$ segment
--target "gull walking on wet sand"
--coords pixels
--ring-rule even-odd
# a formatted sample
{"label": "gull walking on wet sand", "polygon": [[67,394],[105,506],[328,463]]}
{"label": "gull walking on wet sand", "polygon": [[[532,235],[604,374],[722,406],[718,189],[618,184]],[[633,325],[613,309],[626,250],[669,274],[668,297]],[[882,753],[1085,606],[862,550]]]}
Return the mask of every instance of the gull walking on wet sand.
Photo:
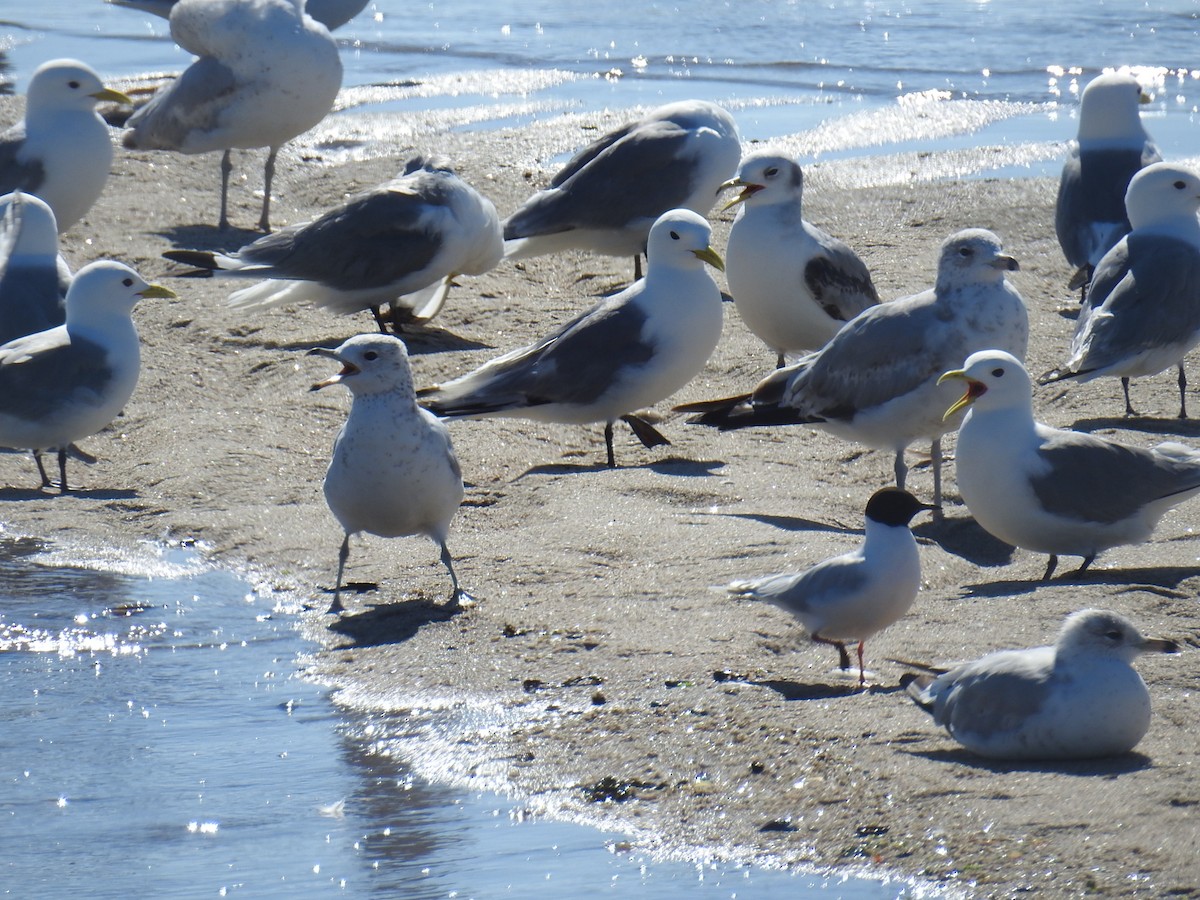
{"label": "gull walking on wet sand", "polygon": [[0,446],[33,451],[44,488],[51,484],[39,455],[44,450],[57,450],[61,492],[67,493],[66,459],[72,443],[99,432],[113,421],[132,396],[140,371],[140,344],[130,313],[138,299],[175,297],[168,289],[147,283],[130,267],[108,260],[87,265],[77,273],[65,298],[66,318],[65,324],[11,341],[0,347]]}
{"label": "gull walking on wet sand", "polygon": [[934,509],[899,488],[885,488],[872,495],[865,509],[865,541],[853,551],[823,561],[803,572],[772,575],[729,583],[727,590],[735,596],[770,602],[792,614],[802,623],[814,642],[832,645],[838,649],[840,669],[848,670],[851,664],[844,642],[856,640],[860,687],[866,683],[863,657],[865,641],[898,621],[911,608],[920,587],[920,561],[917,545],[910,529],[911,519],[921,512]]}
{"label": "gull walking on wet sand", "polygon": [[278,150],[284,143],[318,124],[331,109],[342,81],[342,66],[336,44],[326,28],[305,13],[303,0],[179,0],[170,13],[171,35],[178,44],[198,57],[176,80],[165,86],[128,120],[123,145],[130,149],[175,151],[190,154],[222,150],[219,228],[228,228],[227,201],[232,149],[270,148],[264,170],[264,198],[258,228],[268,232],[272,183]]}
{"label": "gull walking on wet sand", "polygon": [[89,211],[106,185],[114,154],[110,127],[95,110],[99,101],[133,104],[128,96],[104,87],[98,75],[84,63],[71,59],[54,59],[40,65],[32,75],[26,93],[26,107],[23,121],[0,133],[0,195],[19,190],[37,195],[52,208],[59,232],[66,231]]}
{"label": "gull walking on wet sand", "polygon": [[426,535],[438,545],[452,584],[451,605],[460,605],[472,599],[460,587],[447,544],[450,525],[464,495],[461,472],[446,425],[416,404],[406,346],[394,336],[369,334],[352,337],[334,350],[318,348],[310,352],[339,361],[342,370],[310,387],[314,391],[340,383],[352,392],[352,405],[346,421],[336,437],[323,491],[329,507],[345,531],[338,558],[337,578],[330,612],[342,611],[340,595],[351,536],[363,531],[383,537]]}
{"label": "gull walking on wet sand", "polygon": [[1124,616],[1105,610],[1085,609],[1068,616],[1053,646],[995,652],[939,675],[906,676],[902,681],[912,698],[963,747],[983,757],[1016,760],[1086,759],[1118,755],[1131,751],[1147,732],[1152,717],[1149,690],[1131,663],[1141,654],[1178,652],[1175,641],[1144,637]]}
{"label": "gull walking on wet sand", "polygon": [[961,369],[946,372],[938,382],[965,381],[966,393],[945,412],[949,418],[966,409],[956,446],[956,474],[962,499],[980,526],[1000,540],[1024,549],[1050,554],[1044,578],[1052,576],[1059,554],[1084,557],[1078,572],[1086,570],[1098,553],[1114,546],[1145,542],[1165,512],[1200,492],[1200,451],[1172,441],[1145,450],[1092,435],[1052,428],[1034,420],[1029,376],[1022,363],[1010,354],[993,350],[971,354]]}
{"label": "gull walking on wet sand", "polygon": [[722,260],[710,246],[711,229],[701,215],[682,209],[664,213],[650,230],[646,276],[536,343],[504,355],[455,380],[419,392],[420,403],[441,417],[509,416],[567,424],[604,423],[608,467],[615,467],[612,424],[619,419],[626,422],[647,448],[670,442],[635,412],[671,396],[700,372],[719,341],[722,324],[722,295],[704,265],[723,268]]}

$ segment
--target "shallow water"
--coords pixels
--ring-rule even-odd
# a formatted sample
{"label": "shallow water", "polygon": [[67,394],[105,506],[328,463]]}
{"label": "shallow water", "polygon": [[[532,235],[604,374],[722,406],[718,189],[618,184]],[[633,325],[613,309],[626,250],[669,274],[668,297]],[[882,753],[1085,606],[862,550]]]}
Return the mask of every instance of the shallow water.
{"label": "shallow water", "polygon": [[[616,896],[642,898],[894,897],[911,890],[903,884],[832,878],[736,866],[657,862],[626,850],[620,836],[536,818],[502,796],[460,792],[416,779],[403,761],[370,740],[379,720],[336,710],[324,689],[300,677],[301,655],[310,648],[296,631],[296,606],[263,586],[256,590],[234,574],[210,567],[193,551],[150,546],[138,555],[69,552],[28,540],[0,540],[0,829],[0,893],[23,897],[229,896],[280,897],[340,895],[418,898]],[[388,724],[388,732],[437,728],[430,717]]]}

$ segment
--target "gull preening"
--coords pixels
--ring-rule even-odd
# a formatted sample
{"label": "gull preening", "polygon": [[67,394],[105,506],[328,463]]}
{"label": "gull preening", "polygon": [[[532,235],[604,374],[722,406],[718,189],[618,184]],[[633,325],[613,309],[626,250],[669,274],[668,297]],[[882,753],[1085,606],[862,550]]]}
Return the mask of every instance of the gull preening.
{"label": "gull preening", "polygon": [[1163,159],[1141,122],[1138,105],[1148,99],[1134,76],[1119,71],[1098,75],[1084,89],[1080,102],[1077,135],[1061,173],[1055,216],[1055,230],[1065,258],[1077,270],[1068,286],[1086,291],[1094,270],[1102,258],[1131,228],[1125,205],[1126,191],[1133,176],[1141,169]]}
{"label": "gull preening", "polygon": [[1184,356],[1200,342],[1200,187],[1200,175],[1188,168],[1169,163],[1155,163],[1135,174],[1129,184],[1125,202],[1133,229],[1098,261],[1071,343],[1071,357],[1064,365],[1040,377],[1039,384],[1068,379],[1087,381],[1100,376],[1119,377],[1123,388],[1126,415],[1136,415],[1129,396],[1129,378],[1156,374],[1173,366],[1177,367],[1181,418],[1187,418]]}
{"label": "gull preening", "polygon": [[1010,354],[992,349],[970,355],[961,369],[946,372],[938,382],[966,382],[966,392],[947,412],[947,417],[968,410],[959,430],[955,455],[958,486],[963,500],[977,522],[992,535],[1014,546],[1050,555],[1044,578],[1052,576],[1059,554],[1084,557],[1078,572],[1084,571],[1101,551],[1120,545],[1146,541],[1164,513],[1200,492],[1200,451],[1172,441],[1145,450],[1088,434],[1052,428],[1034,420],[1030,377],[1021,362]]}
{"label": "gull preening", "polygon": [[264,193],[259,228],[269,232],[271,192],[277,154],[283,144],[318,124],[331,109],[342,82],[342,66],[337,47],[327,28],[305,14],[303,0],[179,0],[170,13],[170,31],[175,42],[198,57],[178,78],[163,87],[128,120],[123,140],[127,149],[175,151],[190,154],[222,150],[219,228],[228,228],[227,201],[232,149],[269,148],[264,170]]}
{"label": "gull preening", "polygon": [[734,303],[747,327],[776,354],[779,368],[785,364],[787,354],[821,349],[847,321],[880,301],[866,265],[847,245],[802,218],[803,173],[801,167],[791,159],[767,151],[746,156],[734,177],[721,187],[741,189],[725,208],[742,205],[731,229],[726,254],[726,275]]}
{"label": "gull preening", "polygon": [[863,657],[865,641],[895,623],[910,609],[919,591],[921,573],[918,548],[909,526],[914,516],[933,507],[918,501],[912,494],[897,488],[884,488],[871,496],[865,511],[865,539],[860,546],[844,554],[826,559],[804,572],[777,574],[734,581],[726,589],[733,595],[769,602],[789,612],[802,623],[813,641],[834,646],[838,649],[840,669],[851,668],[845,642],[856,641],[860,686],[866,683]]}
{"label": "gull preening", "polygon": [[1022,298],[1004,276],[1019,267],[1015,259],[1003,252],[999,238],[984,229],[968,229],[952,235],[941,247],[935,287],[916,295],[870,307],[842,327],[823,349],[769,375],[751,394],[681,405],[679,411],[701,413],[691,421],[728,430],[764,425],[817,424],[839,437],[895,453],[894,471],[897,487],[905,487],[907,471],[904,454],[909,444],[922,437],[932,442],[935,504],[941,505],[940,438],[957,424],[943,415],[954,394],[937,384],[937,376],[975,350],[1000,346],[1023,358],[1028,340],[1028,315]]}
{"label": "gull preening", "polygon": [[707,222],[693,211],[680,209],[664,213],[650,230],[646,276],[534,344],[503,355],[450,382],[419,392],[420,403],[442,417],[510,416],[565,424],[604,423],[608,466],[614,467],[613,423],[624,420],[647,448],[670,442],[636,412],[674,394],[701,371],[718,343],[722,325],[721,293],[704,266],[724,267],[720,257],[710,246],[711,231]]}
{"label": "gull preening", "polygon": [[59,232],[66,231],[88,212],[103,191],[114,158],[111,129],[96,111],[97,102],[133,103],[125,94],[104,87],[97,73],[84,63],[73,59],[54,59],[41,64],[33,73],[26,92],[26,107],[23,121],[0,133],[0,195],[19,190],[37,195],[52,208]]}
{"label": "gull preening", "polygon": [[1087,608],[1068,616],[1053,646],[998,651],[934,677],[925,674],[904,680],[910,696],[965,748],[983,757],[1018,760],[1086,759],[1118,755],[1131,751],[1147,732],[1151,719],[1151,699],[1147,686],[1131,664],[1141,654],[1178,652],[1174,641],[1143,637],[1129,620],[1114,612]]}
{"label": "gull preening", "polygon": [[552,180],[548,187],[537,192],[503,222],[507,256],[515,259],[580,248],[611,256],[634,256],[635,278],[640,277],[640,254],[646,251],[649,232],[656,220],[670,209],[685,208],[705,216],[716,202],[719,186],[734,174],[742,152],[736,124],[728,112],[716,104],[701,100],[688,100],[663,105],[605,135],[577,153]]}
{"label": "gull preening", "polygon": [[405,343],[394,336],[365,334],[352,337],[334,350],[319,348],[312,351],[341,363],[341,371],[312,385],[313,392],[336,383],[352,391],[352,407],[334,442],[332,457],[324,481],[324,494],[329,507],[346,533],[339,552],[337,575],[331,612],[342,610],[340,596],[351,536],[364,531],[384,538],[425,535],[439,546],[441,559],[452,580],[451,604],[458,605],[471,599],[460,587],[447,544],[449,528],[464,496],[461,472],[446,425],[417,405]]}
{"label": "gull preening", "polygon": [[459,177],[444,158],[418,156],[408,161],[401,176],[357,195],[310,222],[289,226],[228,254],[199,251],[167,251],[164,257],[198,267],[200,272],[261,279],[261,283],[235,291],[229,298],[231,307],[251,311],[296,303],[308,303],[341,315],[370,309],[382,331],[386,328],[380,305],[391,305],[386,318],[396,325],[430,320],[441,309],[455,275],[481,275],[502,260],[503,244],[495,206]]}
{"label": "gull preening", "polygon": [[113,261],[99,261],[84,267],[75,275],[65,300],[66,319],[63,325],[17,339],[0,346],[0,446],[34,452],[44,488],[51,484],[40,458],[41,451],[57,450],[61,492],[67,493],[66,459],[72,443],[94,434],[109,425],[131,398],[140,373],[140,342],[130,314],[138,299],[175,297],[168,289],[146,282],[132,268]]}

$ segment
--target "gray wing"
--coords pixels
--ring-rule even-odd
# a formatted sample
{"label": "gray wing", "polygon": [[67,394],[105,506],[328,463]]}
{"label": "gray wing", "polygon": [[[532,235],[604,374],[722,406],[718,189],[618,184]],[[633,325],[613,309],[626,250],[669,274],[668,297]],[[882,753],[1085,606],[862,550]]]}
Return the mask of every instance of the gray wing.
{"label": "gray wing", "polygon": [[1000,651],[955,669],[936,679],[928,692],[934,697],[934,720],[954,733],[969,732],[984,738],[1005,732],[1018,730],[1045,706],[1050,693],[1054,654],[1052,647],[1015,651]]}
{"label": "gray wing", "polygon": [[827,598],[847,596],[862,589],[866,581],[866,571],[860,560],[846,555],[825,560],[802,573],[774,575],[739,583],[747,588],[738,592],[775,605],[800,618],[819,613],[822,605]]}
{"label": "gray wing", "polygon": [[1142,351],[1181,343],[1200,329],[1200,252],[1187,242],[1160,235],[1140,235],[1133,232],[1106,254],[1095,271],[1072,343],[1073,357],[1068,367],[1080,374],[1110,366]]}
{"label": "gray wing", "polygon": [[653,356],[654,348],[642,336],[646,315],[637,306],[619,300],[620,296],[608,299],[538,343],[490,361],[475,371],[441,387],[421,394],[421,403],[440,416],[466,416],[553,403],[586,404],[605,394],[622,368],[641,366]]}
{"label": "gray wing", "polygon": [[45,174],[42,164],[35,160],[21,162],[18,158],[18,154],[25,141],[25,130],[23,122],[12,126],[0,134],[0,194],[6,194],[17,190],[21,190],[36,194],[44,180]]}
{"label": "gray wing", "polygon": [[807,227],[823,251],[811,259],[805,267],[804,280],[811,295],[832,319],[847,321],[869,307],[878,304],[879,298],[866,266],[849,246],[818,229]]}
{"label": "gray wing", "polygon": [[1043,439],[1038,456],[1047,463],[1046,471],[1031,478],[1031,485],[1040,504],[1048,511],[1059,516],[1085,522],[1109,524],[1128,518],[1150,503],[1200,486],[1200,462],[1112,442],[1087,434],[1044,428],[1039,431]]}
{"label": "gray wing", "polygon": [[564,178],[562,172],[552,183],[552,188],[535,194],[505,222],[504,235],[505,240],[569,231],[580,228],[615,228],[637,219],[654,218],[684,202],[691,194],[694,171],[680,156],[691,136],[691,132],[670,121],[658,121],[637,127],[610,141],[603,139],[585,150],[568,164],[569,175]]}
{"label": "gray wing", "polygon": [[[104,388],[114,375],[103,346],[84,339],[67,340],[65,329],[58,329],[21,339],[0,347],[0,409],[4,414],[34,422],[58,410],[74,396],[81,394],[90,396]],[[20,350],[16,354],[5,351]]]}
{"label": "gray wing", "polygon": [[65,315],[57,257],[47,259],[12,256],[21,237],[24,204],[13,200],[0,220],[0,346],[16,338],[47,330],[63,323]]}
{"label": "gray wing", "polygon": [[1161,160],[1157,148],[1148,141],[1142,149],[1110,149],[1094,150],[1074,148],[1063,168],[1056,205],[1055,230],[1066,259],[1075,267],[1092,264],[1131,229],[1125,209],[1125,194],[1131,179],[1142,167]]}
{"label": "gray wing", "polygon": [[381,188],[362,194],[310,223],[292,226],[268,235],[241,249],[236,256],[244,262],[270,267],[262,277],[308,280],[341,290],[384,287],[426,267],[442,247],[443,236],[426,221],[431,206],[449,206],[451,188],[441,176],[422,176],[414,189],[410,178],[403,189]]}
{"label": "gray wing", "polygon": [[207,132],[217,128],[230,99],[238,92],[239,84],[233,71],[226,65],[211,57],[196,59],[174,82],[159,89],[155,95],[129,118],[123,140],[124,146],[130,149],[150,149],[181,150],[190,134]]}

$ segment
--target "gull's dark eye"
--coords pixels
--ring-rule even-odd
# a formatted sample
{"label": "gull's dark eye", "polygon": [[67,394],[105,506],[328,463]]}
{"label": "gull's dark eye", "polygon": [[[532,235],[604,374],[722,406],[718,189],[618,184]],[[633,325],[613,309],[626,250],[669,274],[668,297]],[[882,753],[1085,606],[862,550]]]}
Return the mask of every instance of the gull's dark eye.
{"label": "gull's dark eye", "polygon": [[961,257],[967,258],[973,255],[973,251],[968,247],[961,247],[958,252]]}
{"label": "gull's dark eye", "polygon": [[121,283],[126,287],[131,287],[134,283],[132,278],[126,277]]}
{"label": "gull's dark eye", "polygon": [[995,368],[991,373],[993,377],[998,378],[1003,377],[1006,371],[1002,368]]}
{"label": "gull's dark eye", "polygon": [[78,89],[80,86],[80,82],[73,80],[68,82],[68,86],[72,89]]}
{"label": "gull's dark eye", "polygon": [[375,361],[378,357],[378,353],[375,351],[367,351],[364,355],[364,359],[370,361]]}
{"label": "gull's dark eye", "polygon": [[1122,633],[1117,630],[1111,630],[1106,632],[1104,636],[1108,639],[1116,642],[1122,640]]}
{"label": "gull's dark eye", "polygon": [[1178,180],[1173,183],[1173,186],[1178,190],[1182,190],[1186,188],[1186,184],[1183,180]]}
{"label": "gull's dark eye", "polygon": [[774,177],[778,174],[779,168],[773,166],[765,170],[765,175],[769,178]]}
{"label": "gull's dark eye", "polygon": [[675,231],[671,231],[670,233],[670,237],[674,240],[679,240],[680,238],[679,234]]}

